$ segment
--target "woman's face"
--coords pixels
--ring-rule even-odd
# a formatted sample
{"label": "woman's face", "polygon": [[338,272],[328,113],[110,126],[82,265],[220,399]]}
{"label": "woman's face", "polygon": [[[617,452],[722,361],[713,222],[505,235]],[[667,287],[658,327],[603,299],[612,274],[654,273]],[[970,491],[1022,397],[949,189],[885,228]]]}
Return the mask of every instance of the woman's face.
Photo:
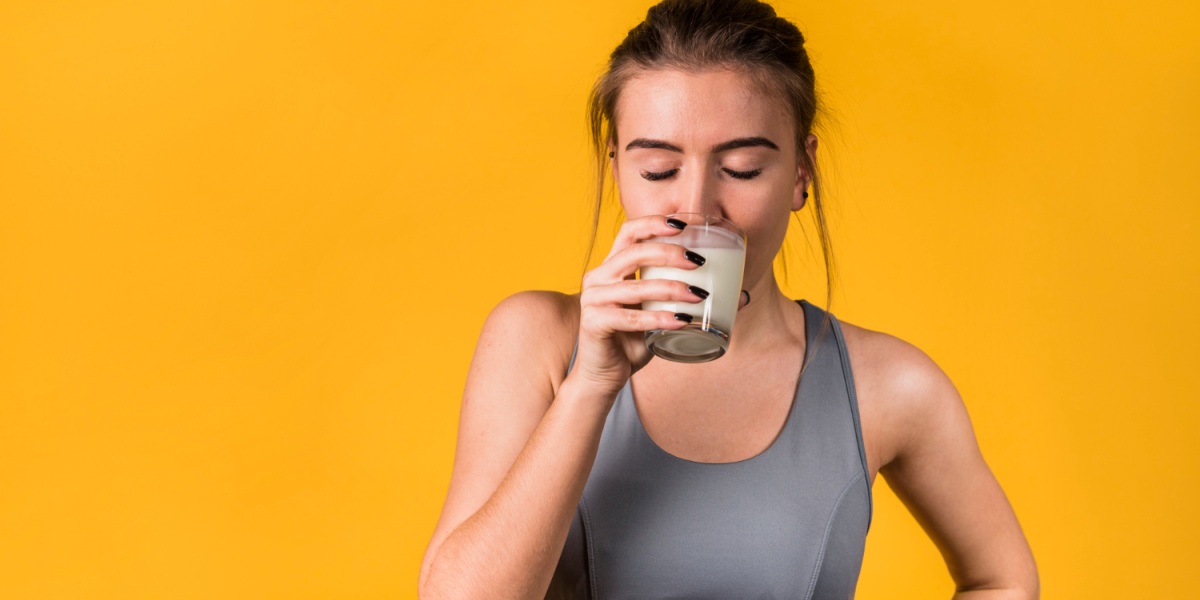
{"label": "woman's face", "polygon": [[779,101],[761,93],[748,77],[732,70],[714,70],[691,73],[674,70],[658,70],[639,73],[624,84],[617,106],[617,141],[613,169],[625,213],[631,218],[649,215],[691,212],[723,217],[743,229],[748,240],[744,287],[751,288],[769,269],[785,237],[790,212],[802,208],[809,179],[797,155],[793,119]]}

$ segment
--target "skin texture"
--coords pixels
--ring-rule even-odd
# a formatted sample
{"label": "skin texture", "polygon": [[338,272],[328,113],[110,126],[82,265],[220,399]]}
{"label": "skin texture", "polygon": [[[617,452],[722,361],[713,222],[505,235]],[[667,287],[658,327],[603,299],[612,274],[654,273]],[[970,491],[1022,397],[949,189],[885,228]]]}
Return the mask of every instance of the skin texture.
{"label": "skin texture", "polygon": [[[420,590],[422,598],[543,597],[595,455],[604,419],[622,385],[631,378],[646,432],[667,452],[698,462],[732,462],[763,452],[781,431],[789,410],[806,342],[802,309],[779,291],[770,265],[783,240],[790,212],[802,210],[810,176],[801,165],[790,116],[777,101],[760,93],[742,73],[729,70],[690,72],[667,70],[641,73],[626,84],[618,104],[613,170],[628,219],[604,263],[586,275],[580,295],[528,291],[508,298],[494,309],[481,334],[464,393],[455,465],[446,502],[422,564]],[[1033,557],[1008,502],[980,454],[966,410],[951,381],[923,352],[900,339],[842,322],[853,371],[870,477],[881,472],[942,552],[960,598],[1037,598],[1038,580]],[[683,326],[669,314],[629,309],[647,298],[697,301],[682,283],[633,281],[638,266],[657,265],[692,268],[679,246],[642,242],[648,238],[677,234],[659,214],[699,212],[725,217],[745,229],[749,241],[743,285],[754,300],[741,309],[727,355],[714,362],[692,366],[651,358],[642,341],[643,330]],[[759,137],[771,143],[714,151],[727,141]],[[579,345],[575,368],[564,376],[576,339]],[[815,155],[816,138],[809,136],[804,151]]]}

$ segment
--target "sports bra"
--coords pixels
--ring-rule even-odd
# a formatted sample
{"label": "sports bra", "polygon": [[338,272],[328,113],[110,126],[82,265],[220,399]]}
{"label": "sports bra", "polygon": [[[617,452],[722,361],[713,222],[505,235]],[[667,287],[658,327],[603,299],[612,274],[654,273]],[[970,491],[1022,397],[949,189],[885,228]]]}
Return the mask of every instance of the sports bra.
{"label": "sports bra", "polygon": [[806,359],[785,425],[773,443],[757,456],[731,463],[701,463],[679,458],[660,448],[643,429],[629,382],[619,393],[605,422],[597,454],[546,598],[634,599],[853,598],[873,506],[853,379],[841,329],[836,319],[821,309],[801,299],[805,317]]}

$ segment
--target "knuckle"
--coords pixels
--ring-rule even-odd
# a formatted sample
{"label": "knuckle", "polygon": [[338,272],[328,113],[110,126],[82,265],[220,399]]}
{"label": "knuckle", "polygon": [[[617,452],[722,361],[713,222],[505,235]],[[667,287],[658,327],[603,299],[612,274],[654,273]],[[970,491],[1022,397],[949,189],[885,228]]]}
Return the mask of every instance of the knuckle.
{"label": "knuckle", "polygon": [[637,225],[636,221],[632,220],[627,220],[622,224],[618,230],[616,237],[619,240],[623,243],[630,243],[636,239]]}
{"label": "knuckle", "polygon": [[663,260],[669,263],[690,264],[686,257],[687,249],[681,245],[665,244],[661,254]]}
{"label": "knuckle", "polygon": [[641,321],[640,311],[632,310],[628,310],[624,315],[624,319],[627,325],[631,328],[636,329]]}
{"label": "knuckle", "polygon": [[[584,287],[580,293],[580,304],[585,307],[594,304],[596,291],[594,287]],[[584,310],[587,311],[586,307]]]}
{"label": "knuckle", "polygon": [[581,316],[580,327],[581,332],[593,334],[599,331],[598,326],[599,317],[591,310],[585,310]]}

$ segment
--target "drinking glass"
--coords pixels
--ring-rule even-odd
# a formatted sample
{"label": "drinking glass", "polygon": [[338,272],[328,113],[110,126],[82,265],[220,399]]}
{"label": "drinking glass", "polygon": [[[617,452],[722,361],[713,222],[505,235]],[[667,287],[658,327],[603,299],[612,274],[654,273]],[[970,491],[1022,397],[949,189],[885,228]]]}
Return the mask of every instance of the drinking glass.
{"label": "drinking glass", "polygon": [[666,267],[642,267],[639,273],[639,279],[665,279],[682,281],[708,291],[710,295],[702,302],[649,301],[641,303],[644,310],[663,310],[692,315],[693,321],[683,328],[675,330],[652,330],[645,333],[648,350],[661,358],[684,363],[698,363],[714,360],[724,355],[727,350],[739,304],[745,257],[745,237],[740,228],[725,219],[696,213],[679,213],[665,216],[687,223],[685,229],[675,236],[652,238],[648,241],[681,245],[706,259],[703,265],[691,270]]}

